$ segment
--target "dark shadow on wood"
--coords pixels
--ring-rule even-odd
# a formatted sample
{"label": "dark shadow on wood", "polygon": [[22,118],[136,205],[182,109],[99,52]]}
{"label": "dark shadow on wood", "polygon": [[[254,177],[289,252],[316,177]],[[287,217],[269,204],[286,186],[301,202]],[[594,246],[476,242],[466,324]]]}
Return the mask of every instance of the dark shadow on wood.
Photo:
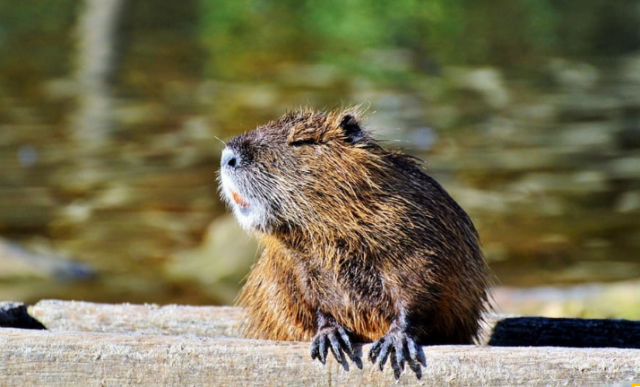
{"label": "dark shadow on wood", "polygon": [[584,348],[589,347],[605,348],[640,348],[640,321],[604,319],[555,318],[535,317],[519,317],[517,318],[506,318],[500,321],[495,325],[488,344],[492,346],[550,346]]}
{"label": "dark shadow on wood", "polygon": [[47,328],[37,320],[30,316],[28,312],[26,304],[9,302],[5,303],[0,302],[0,328],[10,328],[33,329],[43,330]]}

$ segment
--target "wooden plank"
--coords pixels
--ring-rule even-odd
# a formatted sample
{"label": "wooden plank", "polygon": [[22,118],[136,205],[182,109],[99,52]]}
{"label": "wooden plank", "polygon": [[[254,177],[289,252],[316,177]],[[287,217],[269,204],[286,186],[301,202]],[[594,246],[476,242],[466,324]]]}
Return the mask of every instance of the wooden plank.
{"label": "wooden plank", "polygon": [[242,314],[241,309],[232,307],[205,307],[172,305],[160,306],[153,304],[138,305],[126,304],[103,304],[84,302],[49,300],[44,300],[28,308],[29,314],[50,330],[57,331],[101,332],[120,333],[132,333],[154,335],[193,335],[211,337],[240,337],[239,324]]}
{"label": "wooden plank", "polygon": [[[211,337],[235,337],[240,338],[239,323],[242,313],[241,309],[230,307],[210,307],[139,305],[122,304],[118,305],[45,300],[29,308],[29,315],[51,330],[58,331],[106,332],[119,333],[134,332],[140,334],[167,335],[182,335],[189,334]],[[483,327],[481,343],[497,346],[550,346],[640,348],[640,321],[615,320],[563,319],[536,317],[509,317],[489,314]]]}
{"label": "wooden plank", "polygon": [[[277,342],[237,339],[221,339],[187,336],[169,336],[76,332],[57,332],[6,328],[0,330],[0,373],[3,386],[159,386],[163,385],[190,386],[242,386],[253,385],[276,386],[375,386],[410,385],[433,386],[459,385],[508,386],[553,386],[558,385],[597,386],[626,383],[640,379],[640,349],[592,349],[455,346],[423,347],[427,362],[421,381],[407,371],[396,384],[388,366],[383,374],[366,362],[362,371],[353,366],[347,373],[331,358],[326,367],[309,359],[309,343]],[[364,353],[368,352],[369,344],[361,348]]]}

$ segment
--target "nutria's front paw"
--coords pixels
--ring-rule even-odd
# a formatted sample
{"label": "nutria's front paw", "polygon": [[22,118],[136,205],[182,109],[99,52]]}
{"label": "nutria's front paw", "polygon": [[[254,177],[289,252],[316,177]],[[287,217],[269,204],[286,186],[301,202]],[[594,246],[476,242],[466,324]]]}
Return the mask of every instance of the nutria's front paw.
{"label": "nutria's front paw", "polygon": [[[329,348],[330,348],[338,362],[347,370],[349,369],[343,353],[347,354],[354,362],[359,363],[359,359],[357,356],[351,343],[348,331],[344,328],[338,325],[333,325],[319,329],[311,344],[311,355],[312,359],[317,359],[324,364],[326,363],[327,356]],[[358,367],[362,367],[360,363]]]}
{"label": "nutria's front paw", "polygon": [[369,358],[374,365],[377,361],[380,369],[382,371],[387,360],[390,356],[390,362],[396,379],[398,379],[403,371],[406,361],[414,372],[419,380],[422,375],[421,365],[426,367],[426,361],[421,347],[417,345],[414,339],[403,330],[391,330],[388,334],[373,344],[369,353]]}

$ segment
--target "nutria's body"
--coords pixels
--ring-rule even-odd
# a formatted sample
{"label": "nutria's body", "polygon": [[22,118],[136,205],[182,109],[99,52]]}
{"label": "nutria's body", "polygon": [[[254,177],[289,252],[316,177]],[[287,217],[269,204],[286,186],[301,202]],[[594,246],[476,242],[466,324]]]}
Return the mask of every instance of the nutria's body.
{"label": "nutria's body", "polygon": [[378,340],[371,352],[371,358],[382,366],[391,353],[391,363],[398,377],[406,361],[419,373],[420,352],[416,345],[472,343],[477,334],[482,314],[487,307],[488,270],[479,246],[478,236],[470,219],[451,197],[408,156],[383,149],[364,131],[355,111],[323,113],[305,110],[292,113],[231,140],[223,154],[221,176],[223,194],[243,227],[257,232],[265,247],[243,288],[239,303],[247,312],[245,331],[249,337],[278,340],[313,341],[312,356],[324,361],[329,347],[340,361],[342,351],[352,354],[351,341],[365,342]]}

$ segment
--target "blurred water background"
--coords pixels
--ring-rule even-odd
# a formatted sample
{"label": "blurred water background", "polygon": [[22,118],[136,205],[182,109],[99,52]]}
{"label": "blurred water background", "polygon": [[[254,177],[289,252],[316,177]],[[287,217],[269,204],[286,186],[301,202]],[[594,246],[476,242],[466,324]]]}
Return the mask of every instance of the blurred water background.
{"label": "blurred water background", "polygon": [[385,144],[425,159],[427,171],[438,179],[473,217],[499,286],[496,298],[506,312],[640,318],[640,27],[640,0],[410,0],[406,1],[328,0],[185,0],[180,2],[141,0],[26,0],[0,2],[0,299],[33,302],[45,297],[94,301],[211,304],[231,304],[259,248],[237,226],[218,199],[216,178],[222,142],[296,107],[307,105],[320,109],[362,104],[370,115],[367,124]]}

